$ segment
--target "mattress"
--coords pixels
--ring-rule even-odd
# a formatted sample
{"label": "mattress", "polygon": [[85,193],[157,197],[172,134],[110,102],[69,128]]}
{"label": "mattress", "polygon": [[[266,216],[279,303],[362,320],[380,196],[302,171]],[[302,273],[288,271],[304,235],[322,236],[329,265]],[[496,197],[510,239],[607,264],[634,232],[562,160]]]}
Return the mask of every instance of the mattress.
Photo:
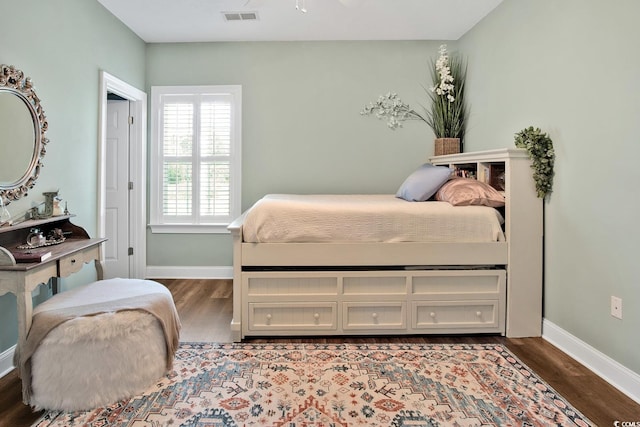
{"label": "mattress", "polygon": [[243,241],[252,243],[323,242],[341,243],[358,242],[490,242],[505,241],[501,225],[505,220],[496,209],[483,206],[453,206],[447,202],[436,201],[420,202],[409,202],[391,195],[311,195],[271,194],[260,199],[246,212],[243,224]]}

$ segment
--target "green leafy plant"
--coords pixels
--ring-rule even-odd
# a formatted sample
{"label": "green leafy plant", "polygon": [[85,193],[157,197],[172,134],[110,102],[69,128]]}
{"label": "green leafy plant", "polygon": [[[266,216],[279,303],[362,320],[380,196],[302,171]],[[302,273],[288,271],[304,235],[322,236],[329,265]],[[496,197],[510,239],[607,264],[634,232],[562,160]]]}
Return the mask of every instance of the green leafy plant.
{"label": "green leafy plant", "polygon": [[529,156],[532,160],[533,177],[535,182],[537,194],[539,198],[545,198],[547,194],[551,192],[553,183],[555,154],[552,141],[548,135],[539,129],[530,126],[515,134],[515,143],[516,147],[523,148],[527,150]]}
{"label": "green leafy plant", "polygon": [[376,101],[369,104],[361,111],[360,115],[374,115],[379,119],[386,119],[388,128],[394,130],[402,126],[403,122],[409,120],[421,120],[429,125],[437,138],[463,138],[465,133],[468,110],[465,103],[464,91],[467,67],[466,62],[456,56],[449,56],[446,49],[446,45],[441,45],[437,61],[431,63],[431,77],[434,86],[429,89],[425,89],[431,102],[431,109],[423,108],[424,114],[419,113],[401,100],[396,93],[388,93],[379,97]]}

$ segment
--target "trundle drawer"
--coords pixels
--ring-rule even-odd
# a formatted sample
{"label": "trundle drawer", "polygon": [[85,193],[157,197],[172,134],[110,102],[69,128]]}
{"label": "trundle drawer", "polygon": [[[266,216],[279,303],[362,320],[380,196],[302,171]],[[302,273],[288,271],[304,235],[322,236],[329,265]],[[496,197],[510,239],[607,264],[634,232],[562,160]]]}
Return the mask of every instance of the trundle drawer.
{"label": "trundle drawer", "polygon": [[418,301],[413,303],[412,316],[412,327],[415,329],[444,329],[467,328],[472,329],[476,328],[488,331],[498,331],[501,326],[499,319],[500,314],[498,301],[490,301],[426,301],[422,302]]}
{"label": "trundle drawer", "polygon": [[259,303],[249,303],[249,330],[302,330],[306,329],[311,330],[335,330],[337,322],[337,315],[336,309],[337,303],[333,302],[319,303],[304,303],[299,303],[282,304]]}
{"label": "trundle drawer", "polygon": [[343,330],[372,329],[406,329],[406,302],[397,302],[389,302],[369,303],[347,302],[343,302]]}

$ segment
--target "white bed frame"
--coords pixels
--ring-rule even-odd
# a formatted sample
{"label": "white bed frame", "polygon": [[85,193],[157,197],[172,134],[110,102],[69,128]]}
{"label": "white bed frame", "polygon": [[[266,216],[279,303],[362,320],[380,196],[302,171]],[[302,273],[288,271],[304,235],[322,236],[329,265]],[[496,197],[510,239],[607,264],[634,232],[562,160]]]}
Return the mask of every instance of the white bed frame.
{"label": "white bed frame", "polygon": [[477,178],[489,183],[495,183],[497,171],[505,170],[505,241],[486,243],[245,243],[242,236],[243,216],[229,226],[233,239],[234,274],[232,331],[236,342],[247,336],[452,334],[491,333],[515,337],[541,336],[542,319],[542,246],[543,242],[542,199],[537,199],[528,154],[522,149],[502,149],[489,151],[431,157],[430,163],[476,172]]}

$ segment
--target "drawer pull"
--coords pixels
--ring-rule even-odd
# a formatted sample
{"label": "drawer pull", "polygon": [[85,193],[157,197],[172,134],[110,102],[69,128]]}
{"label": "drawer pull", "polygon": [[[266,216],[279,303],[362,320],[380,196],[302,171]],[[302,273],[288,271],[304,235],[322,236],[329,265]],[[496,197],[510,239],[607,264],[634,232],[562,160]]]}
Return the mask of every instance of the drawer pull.
{"label": "drawer pull", "polygon": [[435,318],[436,317],[436,313],[434,312],[430,312],[430,316],[431,318]]}
{"label": "drawer pull", "polygon": [[314,313],[313,318],[314,316],[314,319],[318,320],[320,317],[319,313]]}
{"label": "drawer pull", "polygon": [[71,264],[75,264],[76,260],[74,259],[72,259],[70,260]]}
{"label": "drawer pull", "polygon": [[372,318],[375,319],[379,318],[378,317],[378,314],[375,312],[372,313]]}
{"label": "drawer pull", "polygon": [[270,322],[272,318],[272,315],[271,314],[267,314],[266,317],[267,323],[271,323]]}
{"label": "drawer pull", "polygon": [[481,311],[477,311],[476,314],[477,317],[481,317],[482,316],[482,312]]}

